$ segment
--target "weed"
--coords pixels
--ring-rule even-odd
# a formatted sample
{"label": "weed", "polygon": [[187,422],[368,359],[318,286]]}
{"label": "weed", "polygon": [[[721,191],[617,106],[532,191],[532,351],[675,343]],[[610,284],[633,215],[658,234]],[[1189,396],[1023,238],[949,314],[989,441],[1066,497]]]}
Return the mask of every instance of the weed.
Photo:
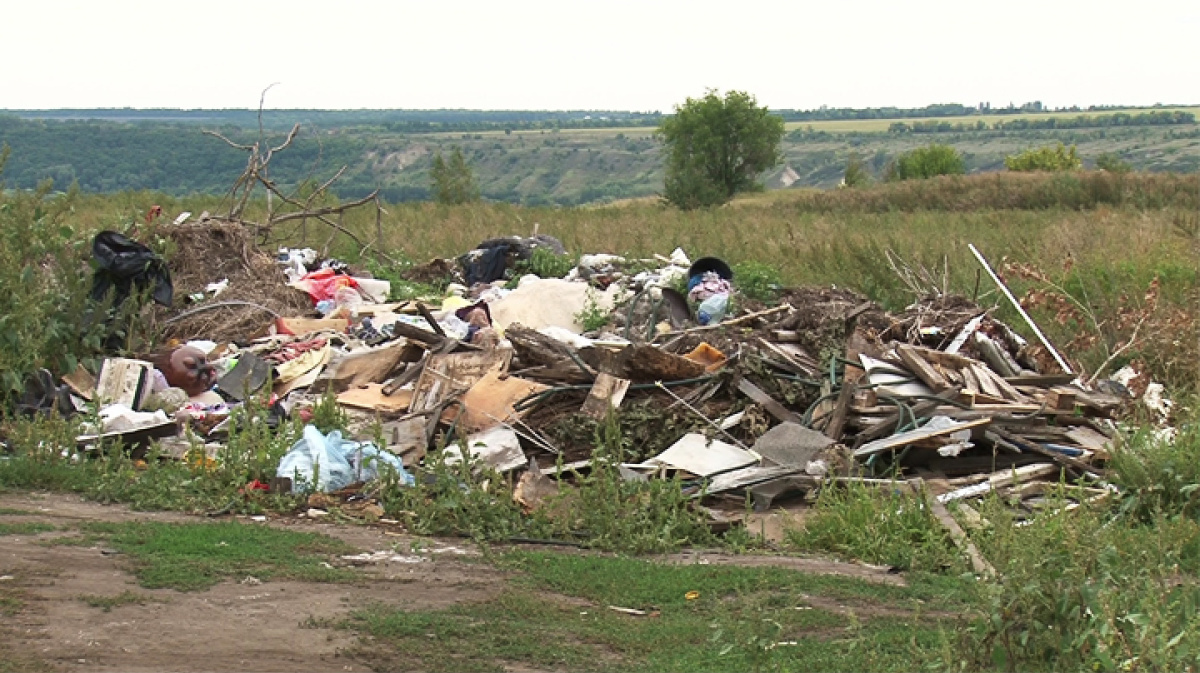
{"label": "weed", "polygon": [[111,544],[134,560],[134,571],[142,586],[149,588],[171,588],[181,591],[204,590],[224,579],[252,576],[322,582],[352,582],[357,576],[351,572],[330,567],[324,560],[327,554],[348,552],[352,549],[338,540],[317,534],[277,530],[269,527],[227,522],[208,524],[126,523],[122,524],[89,523],[83,529],[108,536]]}
{"label": "weed", "polygon": [[1200,425],[1188,424],[1178,429],[1174,439],[1159,438],[1151,430],[1142,430],[1123,438],[1114,448],[1110,465],[1113,475],[1113,481],[1121,490],[1121,502],[1119,512],[1141,522],[1149,522],[1161,517],[1182,516],[1195,519],[1200,517]]}
{"label": "weed", "polygon": [[530,258],[517,263],[514,267],[514,278],[526,274],[532,274],[542,278],[562,278],[578,265],[578,256],[560,255],[545,247],[535,247],[532,252]]}
{"label": "weed", "polygon": [[103,612],[111,612],[114,607],[119,607],[127,605],[144,605],[153,598],[150,596],[127,590],[121,593],[112,596],[90,595],[80,595],[78,599],[91,607],[102,609]]}
{"label": "weed", "polygon": [[0,536],[11,535],[35,535],[43,532],[47,532],[56,530],[56,526],[48,524],[38,523],[0,523]]}
{"label": "weed", "polygon": [[738,292],[750,299],[762,302],[769,302],[775,300],[783,284],[782,276],[778,268],[771,265],[752,261],[747,261],[733,265],[735,282]]}
{"label": "weed", "polygon": [[891,565],[898,568],[931,571],[960,570],[964,567],[945,531],[932,516],[920,494],[916,494],[904,483],[879,488],[853,483],[840,487],[830,487],[822,490],[812,517],[808,518],[803,529],[789,532],[786,539],[790,547],[799,551],[821,550],[872,563]]}
{"label": "weed", "polygon": [[595,288],[588,287],[584,308],[574,315],[575,320],[581,324],[585,333],[599,330],[605,327],[609,322],[609,312],[600,305]]}

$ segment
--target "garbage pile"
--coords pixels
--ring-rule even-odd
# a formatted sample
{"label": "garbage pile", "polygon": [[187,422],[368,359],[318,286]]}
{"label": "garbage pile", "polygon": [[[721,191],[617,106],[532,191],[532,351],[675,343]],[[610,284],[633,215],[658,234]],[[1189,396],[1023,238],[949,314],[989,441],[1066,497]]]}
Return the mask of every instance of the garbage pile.
{"label": "garbage pile", "polygon": [[[389,303],[390,285],[309,250],[282,250],[274,259],[246,244],[244,236],[224,225],[203,232],[204,241],[229,248],[205,264],[209,252],[196,250],[169,260],[178,286],[220,285],[165,319],[180,345],[145,359],[109,358],[95,377],[81,369],[65,379],[74,395],[100,404],[100,422],[78,438],[81,447],[101,449],[114,438],[129,446],[154,440],[179,458],[199,442],[215,456],[232,409],[250,399],[268,399],[275,421],[303,412],[324,395],[333,395],[353,420],[348,438],[308,428],[267,488],[341,493],[390,469],[409,485],[431,461],[469,461],[511,476],[515,499],[530,510],[538,506],[530,491],[546,480],[572,480],[592,468],[596,425],[615,422],[630,441],[620,474],[630,481],[681,477],[688,492],[718,526],[744,516],[748,497],[756,510],[807,506],[822,487],[920,480],[936,506],[955,500],[965,505],[997,490],[1031,517],[1062,480],[1076,501],[1106,497],[1105,469],[1118,417],[1133,400],[1123,385],[1084,386],[1048,341],[1028,342],[987,310],[960,296],[933,296],[893,314],[847,288],[783,288],[769,307],[739,297],[734,270],[717,257],[690,260],[683,250],[646,260],[587,254],[562,279],[513,274],[536,248],[563,254],[561,244],[548,237],[492,239],[455,260],[439,260],[405,271],[412,278],[447,281],[445,295]],[[254,305],[220,320],[229,299]]]}

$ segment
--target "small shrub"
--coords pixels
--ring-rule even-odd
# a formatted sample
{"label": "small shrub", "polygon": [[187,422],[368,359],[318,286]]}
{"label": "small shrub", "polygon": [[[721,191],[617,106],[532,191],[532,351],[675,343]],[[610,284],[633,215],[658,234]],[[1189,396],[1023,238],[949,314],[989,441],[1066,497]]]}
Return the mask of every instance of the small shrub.
{"label": "small shrub", "polygon": [[733,265],[735,288],[744,296],[753,300],[765,302],[773,301],[777,296],[783,284],[782,275],[776,267],[759,262],[747,261]]}
{"label": "small shrub", "polygon": [[898,156],[888,168],[886,176],[888,181],[899,181],[930,178],[942,175],[959,175],[965,173],[965,162],[961,153],[950,145],[932,144],[925,147],[915,149]]}
{"label": "small shrub", "polygon": [[1051,147],[1032,148],[1015,155],[1005,157],[1005,166],[1011,171],[1020,171],[1024,172],[1041,171],[1050,172],[1078,170],[1082,168],[1082,162],[1077,154],[1075,144],[1067,148],[1061,143]]}
{"label": "small shrub", "polygon": [[526,274],[532,274],[542,278],[561,278],[567,275],[578,264],[578,259],[570,255],[560,255],[547,248],[539,247],[533,249],[530,258],[515,265],[515,276]]}
{"label": "small shrub", "polygon": [[1120,174],[1128,173],[1132,171],[1132,165],[1128,162],[1122,159],[1115,153],[1107,152],[1100,155],[1096,158],[1096,168],[1111,173]]}

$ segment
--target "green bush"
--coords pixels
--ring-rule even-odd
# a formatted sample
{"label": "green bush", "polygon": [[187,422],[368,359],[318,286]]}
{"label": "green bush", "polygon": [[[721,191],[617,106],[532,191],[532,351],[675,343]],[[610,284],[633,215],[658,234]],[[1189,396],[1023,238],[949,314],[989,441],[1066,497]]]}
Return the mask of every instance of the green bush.
{"label": "green bush", "polygon": [[1144,429],[1120,441],[1114,449],[1109,465],[1113,483],[1122,490],[1121,511],[1138,521],[1149,521],[1158,516],[1184,516],[1200,520],[1200,426],[1189,424],[1180,428],[1172,440],[1156,437],[1153,431]]}
{"label": "green bush", "polygon": [[932,178],[941,175],[959,175],[965,173],[965,162],[961,153],[950,145],[932,144],[925,147],[915,149],[898,156],[886,171],[887,181],[897,181]]}
{"label": "green bush", "polygon": [[[53,183],[46,181],[35,190],[5,190],[0,183],[0,399],[9,400],[21,391],[30,374],[37,369],[46,368],[57,374],[72,371],[80,360],[98,351],[101,338],[99,325],[86,326],[91,274],[86,262],[90,255],[89,240],[68,223],[78,191],[52,196]],[[0,171],[9,155],[6,147],[0,155]]]}
{"label": "green bush", "polygon": [[1028,149],[1018,154],[1005,157],[1005,166],[1011,171],[1020,171],[1025,172],[1040,171],[1053,172],[1078,170],[1082,168],[1082,162],[1076,152],[1076,148],[1074,144],[1068,148],[1060,143],[1056,146],[1051,146]]}

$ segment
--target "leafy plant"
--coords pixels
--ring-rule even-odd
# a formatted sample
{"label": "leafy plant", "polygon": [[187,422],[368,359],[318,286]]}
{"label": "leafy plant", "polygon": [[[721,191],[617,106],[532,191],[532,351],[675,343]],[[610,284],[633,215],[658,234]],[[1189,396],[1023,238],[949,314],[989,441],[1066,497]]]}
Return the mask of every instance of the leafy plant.
{"label": "leafy plant", "polygon": [[1005,157],[1005,166],[1011,171],[1044,171],[1049,172],[1079,170],[1082,166],[1082,162],[1077,154],[1075,144],[1067,148],[1061,143],[1055,146],[1028,149],[1018,154]]}
{"label": "leafy plant", "polygon": [[775,299],[783,284],[782,275],[776,267],[764,263],[752,261],[746,261],[733,265],[734,280],[737,291],[746,297],[757,301],[768,302]]}
{"label": "leafy plant", "polygon": [[590,332],[602,329],[609,323],[609,312],[600,305],[594,288],[588,287],[584,308],[573,316],[583,327],[583,332]]}

